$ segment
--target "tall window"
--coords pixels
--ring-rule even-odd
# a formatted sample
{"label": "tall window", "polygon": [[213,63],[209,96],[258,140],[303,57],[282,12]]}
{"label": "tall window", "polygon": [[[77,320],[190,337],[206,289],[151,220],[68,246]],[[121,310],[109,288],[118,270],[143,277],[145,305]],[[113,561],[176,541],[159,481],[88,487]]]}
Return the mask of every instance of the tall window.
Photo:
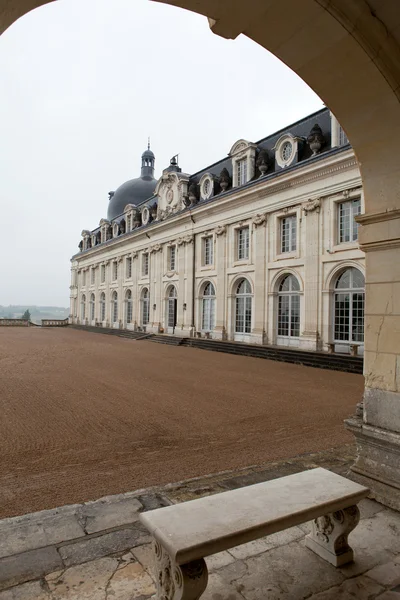
{"label": "tall window", "polygon": [[81,300],[81,319],[82,321],[85,320],[86,316],[86,296],[84,295],[82,295]]}
{"label": "tall window", "polygon": [[95,269],[93,266],[91,269],[91,285],[94,285],[95,283]]}
{"label": "tall window", "polygon": [[85,286],[86,284],[86,270],[83,270],[82,273],[82,286]]}
{"label": "tall window", "polygon": [[177,246],[173,245],[169,247],[168,256],[168,266],[169,270],[175,270],[176,266],[176,247]]}
{"label": "tall window", "polygon": [[300,335],[300,287],[297,279],[292,275],[286,275],[279,285],[278,302],[278,336],[297,337]]}
{"label": "tall window", "polygon": [[101,266],[101,283],[105,283],[105,279],[106,267],[103,263]]}
{"label": "tall window", "polygon": [[103,292],[100,297],[100,319],[101,321],[105,321],[106,306],[106,302],[105,293]]}
{"label": "tall window", "polygon": [[281,252],[292,252],[296,250],[297,242],[297,219],[296,215],[292,215],[281,219]]}
{"label": "tall window", "polygon": [[237,230],[237,260],[245,260],[249,258],[249,227],[244,227]]}
{"label": "tall window", "polygon": [[349,268],[340,274],[336,282],[334,297],[334,341],[363,342],[364,338],[364,294],[365,282],[364,277],[358,269],[354,268]]}
{"label": "tall window", "polygon": [[149,291],[148,288],[144,288],[142,292],[141,299],[142,309],[141,313],[142,319],[142,325],[145,325],[149,323],[150,301]]}
{"label": "tall window", "polygon": [[147,253],[143,253],[142,256],[142,274],[143,276],[147,276],[149,273],[149,254]]}
{"label": "tall window", "polygon": [[247,158],[245,158],[237,162],[237,185],[239,186],[243,185],[248,182],[247,181]]}
{"label": "tall window", "polygon": [[212,331],[215,326],[215,290],[214,285],[209,281],[204,288],[202,302],[202,330],[208,331]]}
{"label": "tall window", "polygon": [[355,220],[355,217],[361,213],[361,202],[360,198],[348,201],[338,204],[338,233],[339,243],[353,242],[358,240],[358,224]]}
{"label": "tall window", "polygon": [[90,318],[92,322],[95,318],[95,295],[92,293],[90,297]]}
{"label": "tall window", "polygon": [[213,263],[213,238],[214,237],[211,236],[203,238],[203,264],[206,265],[212,265]]}
{"label": "tall window", "polygon": [[113,276],[113,280],[116,281],[118,277],[118,265],[117,261],[114,261],[112,267],[113,265],[113,272],[112,270]]}
{"label": "tall window", "polygon": [[127,290],[126,295],[126,320],[127,324],[132,322],[133,307],[132,297],[132,293],[131,290]]}
{"label": "tall window", "polygon": [[251,333],[252,304],[252,291],[251,286],[247,279],[243,279],[237,286],[235,302],[236,306],[235,325],[235,333]]}
{"label": "tall window", "polygon": [[131,257],[127,257],[126,260],[126,278],[131,278],[132,276],[132,259]]}
{"label": "tall window", "polygon": [[118,295],[116,291],[114,291],[112,295],[112,313],[113,321],[114,323],[118,322]]}
{"label": "tall window", "polygon": [[168,292],[167,307],[167,322],[168,326],[173,328],[176,326],[177,308],[177,294],[175,286],[171,286]]}
{"label": "tall window", "polygon": [[339,124],[339,146],[342,146],[348,144],[349,141],[347,136],[342,127]]}

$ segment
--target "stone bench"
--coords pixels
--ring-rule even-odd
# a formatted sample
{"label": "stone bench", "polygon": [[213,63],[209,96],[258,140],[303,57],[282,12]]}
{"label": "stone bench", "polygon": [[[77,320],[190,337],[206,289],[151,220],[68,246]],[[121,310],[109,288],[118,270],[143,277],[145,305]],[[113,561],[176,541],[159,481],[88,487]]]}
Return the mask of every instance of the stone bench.
{"label": "stone bench", "polygon": [[153,536],[158,600],[198,600],[207,586],[208,574],[205,557],[309,521],[314,520],[312,533],[305,537],[306,546],[336,567],[353,560],[353,552],[347,541],[348,535],[356,526],[359,520],[358,502],[369,493],[369,489],[322,468],[317,468],[293,475],[147,512],[140,515],[140,520]]}

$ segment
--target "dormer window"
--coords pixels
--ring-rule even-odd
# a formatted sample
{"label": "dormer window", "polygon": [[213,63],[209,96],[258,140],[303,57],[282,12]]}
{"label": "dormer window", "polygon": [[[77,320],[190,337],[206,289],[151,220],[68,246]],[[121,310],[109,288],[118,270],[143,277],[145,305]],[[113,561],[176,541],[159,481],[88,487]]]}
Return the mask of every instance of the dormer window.
{"label": "dormer window", "polygon": [[234,187],[240,187],[253,179],[255,172],[255,163],[256,145],[245,140],[238,140],[231,149],[229,155],[232,159],[232,179]]}
{"label": "dormer window", "polygon": [[117,237],[119,233],[119,226],[116,222],[113,226],[113,237]]}
{"label": "dormer window", "polygon": [[293,151],[293,147],[291,143],[292,142],[287,141],[282,145],[281,152],[281,156],[283,161],[287,163],[289,161]]}
{"label": "dormer window", "polygon": [[247,158],[238,161],[237,164],[237,186],[245,185],[243,184],[247,183],[247,181]]}
{"label": "dormer window", "polygon": [[208,199],[213,195],[214,191],[214,179],[212,174],[206,173],[201,177],[199,182],[200,192],[201,199],[204,200]]}
{"label": "dormer window", "polygon": [[301,138],[296,137],[289,133],[288,133],[281,136],[277,141],[274,148],[275,152],[275,160],[277,165],[281,168],[285,168],[296,162],[297,162],[298,156],[299,143],[301,140]]}

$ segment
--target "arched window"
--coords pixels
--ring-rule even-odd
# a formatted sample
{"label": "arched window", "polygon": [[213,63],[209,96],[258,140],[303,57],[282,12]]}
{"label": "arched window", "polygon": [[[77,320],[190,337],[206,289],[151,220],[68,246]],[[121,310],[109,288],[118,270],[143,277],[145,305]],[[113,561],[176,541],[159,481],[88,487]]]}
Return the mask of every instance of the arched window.
{"label": "arched window", "polygon": [[93,292],[90,297],[90,319],[93,321],[95,318],[95,295]]}
{"label": "arched window", "polygon": [[112,313],[113,321],[114,323],[118,322],[118,295],[116,291],[114,291],[112,295]]}
{"label": "arched window", "polygon": [[86,296],[84,295],[82,295],[81,300],[81,319],[82,321],[85,320],[86,316]]}
{"label": "arched window", "polygon": [[105,294],[106,293],[102,292],[100,298],[100,319],[101,321],[105,321],[106,305],[106,301]]}
{"label": "arched window", "polygon": [[204,288],[202,296],[202,330],[208,331],[212,331],[215,326],[215,290],[214,286],[211,282],[207,282]]}
{"label": "arched window", "polygon": [[247,279],[242,279],[239,283],[236,290],[235,307],[236,305],[235,324],[235,333],[251,333],[252,307],[252,291],[250,283]]}
{"label": "arched window", "polygon": [[168,291],[167,304],[167,323],[168,327],[173,328],[176,326],[177,318],[177,292],[175,286],[171,286]]}
{"label": "arched window", "polygon": [[289,274],[284,277],[279,285],[278,300],[278,336],[293,337],[299,337],[300,333],[300,288],[299,283],[295,276]]}
{"label": "arched window", "polygon": [[132,321],[132,311],[133,307],[132,298],[132,294],[131,290],[127,290],[126,295],[126,319],[127,323],[131,323]]}
{"label": "arched window", "polygon": [[364,338],[364,294],[365,282],[363,274],[357,268],[348,268],[339,275],[336,281],[334,296],[334,341],[363,342]]}
{"label": "arched window", "polygon": [[150,301],[149,291],[147,287],[142,290],[141,298],[141,302],[142,308],[141,312],[142,320],[142,325],[145,325],[149,323]]}

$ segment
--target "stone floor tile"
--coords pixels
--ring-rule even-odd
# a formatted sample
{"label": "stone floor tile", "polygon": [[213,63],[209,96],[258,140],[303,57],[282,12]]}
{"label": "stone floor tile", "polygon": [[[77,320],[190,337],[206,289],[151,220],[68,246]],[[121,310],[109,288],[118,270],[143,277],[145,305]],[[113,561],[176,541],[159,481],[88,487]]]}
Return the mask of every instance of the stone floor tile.
{"label": "stone floor tile", "polygon": [[133,562],[117,570],[111,578],[107,588],[107,598],[111,599],[126,600],[131,600],[134,598],[146,598],[154,594],[156,591],[155,585],[152,579],[139,562]]}
{"label": "stone floor tile", "polygon": [[60,556],[54,547],[48,547],[29,551],[21,554],[0,559],[0,590],[38,578],[52,571],[63,568],[63,565]]}
{"label": "stone floor tile", "polygon": [[288,529],[248,543],[229,549],[229,551],[236,559],[243,559],[260,554],[273,548],[275,548],[289,543],[304,538],[304,533],[299,527],[293,527]]}
{"label": "stone floor tile", "polygon": [[152,548],[152,544],[145,544],[131,549],[131,553],[135,558],[144,568],[148,572],[153,576],[154,557]]}
{"label": "stone floor tile", "polygon": [[243,596],[235,589],[234,585],[228,583],[217,573],[211,573],[209,576],[208,585],[205,592],[201,598],[201,600],[243,600]]}
{"label": "stone floor tile", "polygon": [[58,508],[7,519],[0,520],[0,558],[20,553],[58,543],[83,536],[84,532],[78,521],[77,515],[80,505],[69,505]]}
{"label": "stone floor tile", "polygon": [[39,581],[35,581],[31,582],[22,584],[10,589],[0,592],[0,600],[51,600],[49,593],[42,588]]}
{"label": "stone floor tile", "polygon": [[219,569],[228,565],[232,563],[236,560],[228,551],[223,551],[216,554],[210,556],[205,559],[209,572]]}
{"label": "stone floor tile", "polygon": [[59,550],[61,556],[64,562],[67,567],[96,559],[111,554],[128,550],[136,545],[141,543],[142,533],[136,526],[134,529],[125,529],[112,532],[96,537],[63,546]]}
{"label": "stone floor tile", "polygon": [[245,561],[248,569],[247,574],[235,581],[235,586],[246,600],[290,600],[300,600],[313,593],[319,592],[339,584],[344,580],[343,575],[331,565],[295,541],[288,545],[273,549],[259,556],[251,558]]}
{"label": "stone floor tile", "polygon": [[374,600],[378,595],[384,591],[384,588],[380,585],[364,576],[354,578],[344,581],[340,586],[336,586],[325,591],[311,596],[310,600]]}
{"label": "stone floor tile", "polygon": [[393,562],[387,563],[380,565],[365,573],[365,575],[377,582],[385,586],[390,587],[400,585],[400,563]]}
{"label": "stone floor tile", "polygon": [[96,501],[84,503],[80,511],[81,518],[85,524],[85,531],[90,534],[120,526],[130,524],[137,521],[139,517],[139,512],[143,507],[137,498],[127,497],[121,495],[116,497],[110,496]]}
{"label": "stone floor tile", "polygon": [[348,578],[365,572],[380,564],[388,563],[393,560],[393,553],[396,552],[400,545],[400,514],[393,511],[388,512],[385,510],[368,519],[363,519],[349,536],[349,542],[354,551],[354,562],[341,568],[341,572]]}
{"label": "stone floor tile", "polygon": [[363,498],[358,504],[360,511],[360,519],[371,518],[376,514],[384,510],[384,506],[380,504],[374,500],[366,498]]}
{"label": "stone floor tile", "polygon": [[379,600],[400,600],[400,592],[388,591],[386,591],[381,595],[377,597],[378,599]]}
{"label": "stone floor tile", "polygon": [[118,562],[117,558],[105,557],[84,564],[71,567],[64,572],[59,578],[48,582],[48,586],[51,593],[51,600],[106,600],[106,589],[110,579],[115,572],[118,566]]}

